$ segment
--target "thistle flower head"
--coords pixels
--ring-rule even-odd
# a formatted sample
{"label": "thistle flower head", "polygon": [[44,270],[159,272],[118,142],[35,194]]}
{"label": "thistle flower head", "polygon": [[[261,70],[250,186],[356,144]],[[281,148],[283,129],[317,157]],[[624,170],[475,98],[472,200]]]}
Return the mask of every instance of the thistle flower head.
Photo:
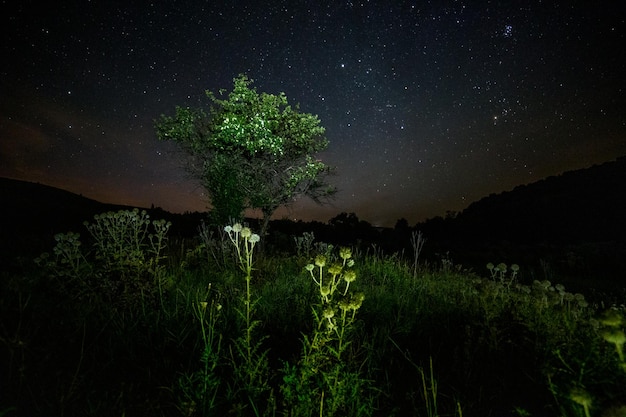
{"label": "thistle flower head", "polygon": [[570,399],[575,402],[587,408],[591,406],[592,402],[592,399],[589,393],[583,389],[578,387],[571,390],[570,395]]}
{"label": "thistle flower head", "polygon": [[365,297],[363,293],[356,293],[352,299],[350,303],[350,308],[354,310],[358,310],[361,306],[363,301],[364,301]]}
{"label": "thistle flower head", "polygon": [[339,253],[340,257],[345,260],[350,259],[352,255],[351,249],[346,247],[341,247]]}
{"label": "thistle flower head", "polygon": [[338,304],[338,305],[341,310],[346,311],[350,310],[352,307],[352,303],[350,300],[346,299],[342,299]]}
{"label": "thistle flower head", "polygon": [[616,328],[621,326],[624,321],[624,317],[615,309],[609,309],[603,314],[599,321],[604,325],[610,327],[614,327]]}
{"label": "thistle flower head", "polygon": [[335,276],[340,274],[342,270],[342,266],[339,264],[337,264],[335,263],[328,268],[328,272],[333,275]]}
{"label": "thistle flower head", "polygon": [[626,334],[621,330],[607,330],[603,332],[602,331],[602,336],[606,341],[614,344],[618,346],[623,346],[626,342]]}
{"label": "thistle flower head", "polygon": [[241,235],[244,239],[248,239],[252,236],[252,232],[250,228],[248,227],[243,227],[241,230]]}
{"label": "thistle flower head", "polygon": [[353,270],[349,270],[345,272],[343,276],[343,279],[348,283],[355,281],[356,277],[356,273]]}
{"label": "thistle flower head", "polygon": [[326,257],[323,255],[317,255],[315,259],[315,265],[321,268],[325,266],[326,264]]}
{"label": "thistle flower head", "polygon": [[330,291],[331,291],[329,286],[322,286],[320,289],[320,293],[323,297],[327,297],[330,293]]}

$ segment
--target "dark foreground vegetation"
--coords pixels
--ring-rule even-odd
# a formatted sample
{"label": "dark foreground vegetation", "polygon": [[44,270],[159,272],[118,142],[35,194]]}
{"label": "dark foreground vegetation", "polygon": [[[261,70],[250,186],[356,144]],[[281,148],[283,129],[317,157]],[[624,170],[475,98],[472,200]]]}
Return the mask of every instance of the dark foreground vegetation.
{"label": "dark foreground vegetation", "polygon": [[622,416],[626,414],[625,308],[623,292],[583,294],[528,272],[524,264],[498,264],[500,258],[471,271],[444,255],[423,258],[421,234],[410,233],[411,251],[384,254],[376,245],[329,245],[308,232],[288,237],[277,232],[266,242],[246,227],[231,225],[225,229],[200,226],[194,238],[171,237],[170,223],[134,209],[96,215],[78,233],[59,233],[46,253],[2,271],[0,301],[0,415],[13,416],[541,416]]}
{"label": "dark foreground vegetation", "polygon": [[250,229],[231,224],[229,228],[203,226],[201,213],[173,215],[155,207],[145,212],[101,203],[43,185],[0,179],[3,214],[0,225],[0,416],[494,416],[585,416],[614,417],[626,415],[626,374],[624,354],[626,319],[626,240],[624,236],[626,157],[607,164],[553,178],[480,200],[463,211],[411,226],[401,218],[392,229],[375,228],[352,213],[341,213],[326,224],[273,220],[268,236],[257,237],[261,225],[250,220]]}

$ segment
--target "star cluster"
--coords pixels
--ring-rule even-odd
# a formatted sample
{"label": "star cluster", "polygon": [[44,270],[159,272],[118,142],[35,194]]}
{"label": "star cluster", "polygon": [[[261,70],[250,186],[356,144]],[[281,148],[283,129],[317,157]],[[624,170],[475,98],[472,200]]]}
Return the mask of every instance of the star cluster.
{"label": "star cluster", "polygon": [[236,75],[246,73],[260,92],[284,93],[305,112],[319,115],[331,145],[320,157],[338,170],[332,181],[340,189],[336,200],[324,208],[302,199],[276,214],[280,217],[326,221],[340,212],[352,212],[375,225],[391,226],[402,217],[411,223],[462,208],[481,197],[569,170],[607,161],[626,154],[625,18],[608,7],[567,2],[462,1],[333,1],[316,3],[279,1],[199,2],[101,2],[72,0],[59,4],[41,3],[33,14],[33,4],[2,3],[3,34],[1,74],[0,175],[53,185],[108,202],[142,206],[156,205],[172,211],[205,210],[207,201],[200,188],[183,172],[182,155],[174,145],[157,141],[152,122],[161,114],[171,114],[175,105],[206,106],[205,90],[229,89]]}

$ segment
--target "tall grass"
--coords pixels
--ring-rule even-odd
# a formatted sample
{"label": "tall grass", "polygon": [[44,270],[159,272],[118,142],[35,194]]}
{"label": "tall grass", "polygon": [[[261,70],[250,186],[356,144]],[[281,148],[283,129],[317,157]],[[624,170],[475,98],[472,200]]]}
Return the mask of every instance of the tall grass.
{"label": "tall grass", "polygon": [[[243,227],[214,233],[202,229],[197,241],[169,247],[164,222],[143,235],[123,221],[133,245],[131,255],[125,253],[123,235],[112,233],[110,238],[123,243],[121,249],[97,234],[61,234],[51,254],[24,268],[23,274],[2,273],[0,284],[0,414],[9,416],[80,415],[175,416],[273,415],[278,416],[623,416],[626,405],[625,310],[623,304],[601,309],[557,283],[527,279],[522,265],[489,264],[483,271],[471,272],[447,259],[428,265],[415,254],[409,259],[376,251],[368,253],[320,244],[309,235],[293,243],[299,247],[295,256],[255,253],[253,233]],[[120,214],[116,220],[140,216],[138,212]],[[141,227],[154,225],[142,220]]]}

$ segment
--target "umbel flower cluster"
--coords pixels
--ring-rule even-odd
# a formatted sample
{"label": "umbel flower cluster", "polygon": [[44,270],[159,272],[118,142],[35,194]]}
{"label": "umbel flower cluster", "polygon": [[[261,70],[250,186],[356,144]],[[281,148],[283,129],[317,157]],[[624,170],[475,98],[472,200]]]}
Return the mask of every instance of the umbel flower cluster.
{"label": "umbel flower cluster", "polygon": [[320,255],[316,256],[314,263],[308,264],[305,268],[310,274],[319,291],[321,303],[323,308],[322,315],[324,320],[320,322],[320,326],[323,322],[327,331],[330,332],[337,331],[336,312],[340,311],[341,324],[345,325],[354,320],[356,312],[361,306],[364,299],[364,293],[349,293],[350,284],[356,280],[357,276],[356,272],[352,268],[354,265],[351,249],[347,248],[340,248],[339,255],[341,261],[333,262],[329,261],[329,257],[325,255]]}
{"label": "umbel flower cluster", "polygon": [[240,223],[236,223],[232,226],[228,225],[224,229],[235,248],[241,269],[246,273],[249,279],[252,268],[252,262],[254,247],[256,243],[260,241],[260,237],[258,234],[254,234],[249,227],[243,227]]}
{"label": "umbel flower cluster", "polygon": [[361,367],[354,367],[350,356],[358,354],[359,346],[348,349],[352,344],[353,326],[356,321],[355,317],[365,298],[362,293],[352,291],[358,274],[352,269],[354,262],[350,248],[340,248],[338,260],[329,251],[324,255],[317,255],[313,261],[305,267],[318,291],[320,303],[313,310],[316,326],[311,337],[305,335],[303,339],[303,356],[297,367],[288,367],[285,383],[281,388],[286,402],[294,411],[294,416],[324,415],[330,417],[353,415],[369,416],[368,405],[363,403],[362,399],[365,392],[369,392],[370,387],[361,374]]}

